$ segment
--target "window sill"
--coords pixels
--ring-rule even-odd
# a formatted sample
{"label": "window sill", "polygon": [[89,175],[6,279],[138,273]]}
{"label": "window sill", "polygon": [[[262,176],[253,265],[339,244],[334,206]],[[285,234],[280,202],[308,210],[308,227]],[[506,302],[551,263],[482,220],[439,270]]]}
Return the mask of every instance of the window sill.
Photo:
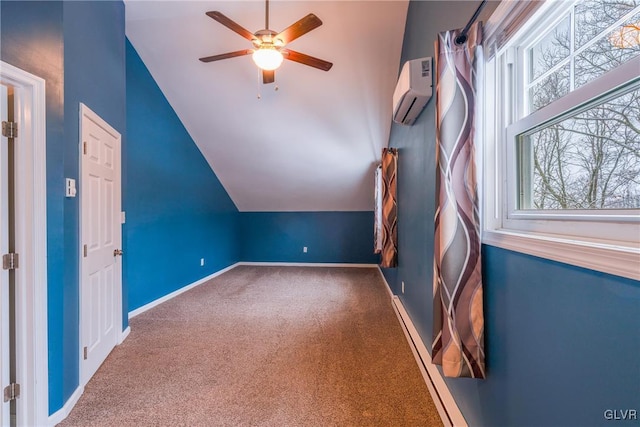
{"label": "window sill", "polygon": [[503,230],[485,230],[481,241],[485,244],[585,268],[636,280],[640,280],[640,248],[636,247],[619,246],[614,244],[573,240],[568,237],[533,234]]}

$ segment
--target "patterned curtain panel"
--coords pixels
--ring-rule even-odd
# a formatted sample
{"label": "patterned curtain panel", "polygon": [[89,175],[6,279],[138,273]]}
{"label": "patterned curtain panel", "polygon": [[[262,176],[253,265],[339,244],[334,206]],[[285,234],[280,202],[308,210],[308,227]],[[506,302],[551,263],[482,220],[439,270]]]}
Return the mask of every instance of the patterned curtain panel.
{"label": "patterned curtain panel", "polygon": [[440,33],[436,46],[436,69],[437,73],[436,104],[436,158],[437,170],[436,181],[437,201],[435,219],[434,281],[434,333],[432,358],[435,363],[441,365],[446,376],[485,378],[483,295],[481,267],[481,253],[475,159],[474,154],[476,75],[476,66],[480,66],[482,27],[476,22],[469,31],[467,43],[458,46],[454,41],[461,30]]}
{"label": "patterned curtain panel", "polygon": [[375,187],[374,198],[375,202],[374,219],[374,253],[381,253],[383,246],[382,240],[383,232],[382,207],[382,193],[383,191],[382,168],[380,164],[375,170]]}
{"label": "patterned curtain panel", "polygon": [[382,234],[381,267],[397,267],[397,161],[397,149],[391,148],[384,148],[382,154],[382,163],[381,167],[382,183]]}

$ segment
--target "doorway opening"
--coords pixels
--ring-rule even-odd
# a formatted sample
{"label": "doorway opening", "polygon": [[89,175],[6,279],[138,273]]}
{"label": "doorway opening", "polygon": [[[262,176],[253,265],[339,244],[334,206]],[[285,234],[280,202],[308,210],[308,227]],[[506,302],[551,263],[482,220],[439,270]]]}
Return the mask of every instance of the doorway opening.
{"label": "doorway opening", "polygon": [[48,425],[47,278],[46,225],[46,157],[45,84],[43,79],[0,61],[0,97],[5,131],[0,142],[0,195],[2,199],[0,242],[3,261],[0,273],[3,301],[0,311],[3,326],[0,335],[0,347],[2,355],[0,369],[2,409],[2,425]]}

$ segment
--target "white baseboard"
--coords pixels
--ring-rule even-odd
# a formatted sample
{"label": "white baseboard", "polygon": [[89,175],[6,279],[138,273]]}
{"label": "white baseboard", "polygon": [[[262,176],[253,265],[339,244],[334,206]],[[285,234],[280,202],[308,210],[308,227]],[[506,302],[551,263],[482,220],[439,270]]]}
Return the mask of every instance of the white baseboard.
{"label": "white baseboard", "polygon": [[391,288],[386,280],[386,278],[383,273],[380,267],[378,266],[377,265],[378,271],[385,285],[385,289],[386,288],[391,299],[393,299],[395,295],[394,295],[392,290],[391,289]]}
{"label": "white baseboard", "polygon": [[463,416],[437,367],[433,364],[429,353],[411,319],[405,309],[400,299],[394,295],[380,268],[378,268],[392,301],[392,305],[404,332],[418,366],[422,374],[438,412],[445,427],[466,427],[468,426]]}
{"label": "white baseboard", "polygon": [[300,263],[278,262],[238,262],[234,264],[195,282],[185,286],[175,291],[149,303],[128,313],[129,320],[130,319],[154,307],[175,297],[180,294],[209,280],[238,266],[286,266],[309,267],[341,267],[364,268],[377,268],[377,264],[340,263]]}
{"label": "white baseboard", "polygon": [[[61,409],[57,411],[53,414],[48,417],[48,426],[54,426],[63,421],[70,413],[82,395],[85,387],[79,386],[74,392]],[[130,327],[127,327],[121,334],[118,339],[118,345],[122,343],[127,337],[131,331]]]}
{"label": "white baseboard", "polygon": [[[393,294],[389,285],[377,264],[316,263],[253,262],[239,262],[190,284],[139,308],[128,313],[130,319],[168,300],[224,273],[240,265],[259,266],[288,266],[377,268],[392,300],[394,309],[434,402],[445,427],[468,427],[464,418],[438,369],[432,364],[430,356],[423,342],[399,298]],[[54,426],[64,420],[69,414],[83,393],[85,387],[78,387],[62,408],[48,417],[48,426]],[[132,330],[128,327],[122,332],[118,344],[122,343]]]}
{"label": "white baseboard", "polygon": [[84,387],[79,386],[70,397],[61,409],[52,414],[48,417],[48,426],[54,426],[61,422],[68,416],[75,405],[80,398],[84,391]]}
{"label": "white baseboard", "polygon": [[126,338],[127,338],[131,331],[131,330],[130,326],[126,326],[128,327],[123,331],[122,332],[119,338],[118,345],[122,344]]}
{"label": "white baseboard", "polygon": [[241,264],[242,263],[236,263],[227,267],[201,279],[183,287],[173,292],[151,302],[134,310],[129,312],[128,317],[130,319],[175,297],[218,276],[232,269]]}
{"label": "white baseboard", "polygon": [[405,335],[424,378],[436,407],[440,415],[442,421],[445,427],[467,427],[468,425],[454,398],[448,388],[440,372],[432,362],[431,357],[418,332],[413,324],[400,299],[395,295],[392,300],[394,309],[403,328]]}
{"label": "white baseboard", "polygon": [[377,264],[349,263],[307,263],[285,262],[240,262],[236,265],[255,266],[284,266],[307,267],[341,267],[364,268],[373,268],[377,267]]}
{"label": "white baseboard", "polygon": [[[131,312],[128,315],[129,319],[162,303],[186,291],[230,270],[239,264],[233,264],[233,265],[218,271],[212,274],[154,301]],[[47,425],[54,426],[64,420],[69,414],[81,396],[84,390],[84,387],[78,387],[60,410],[49,416]],[[118,338],[118,345],[122,343],[127,338],[131,331],[130,325],[121,334]]]}

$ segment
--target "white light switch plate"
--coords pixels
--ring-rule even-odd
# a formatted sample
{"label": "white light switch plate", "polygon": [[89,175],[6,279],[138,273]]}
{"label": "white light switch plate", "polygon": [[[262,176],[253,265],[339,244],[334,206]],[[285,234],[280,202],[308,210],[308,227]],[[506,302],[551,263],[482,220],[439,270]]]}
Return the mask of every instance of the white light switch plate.
{"label": "white light switch plate", "polygon": [[76,197],[76,183],[75,179],[70,178],[66,178],[65,181],[65,196],[69,198],[74,197]]}

